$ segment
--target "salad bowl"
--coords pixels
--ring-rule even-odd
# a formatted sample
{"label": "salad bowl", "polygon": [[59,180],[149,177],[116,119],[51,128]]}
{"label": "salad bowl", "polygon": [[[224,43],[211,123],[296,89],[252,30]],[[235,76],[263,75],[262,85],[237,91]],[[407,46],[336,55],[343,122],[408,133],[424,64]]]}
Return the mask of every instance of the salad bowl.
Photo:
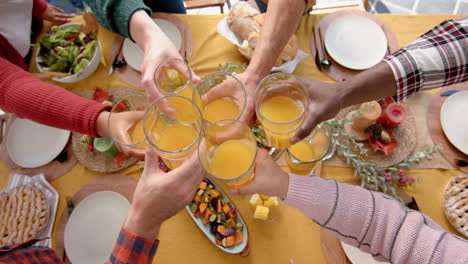
{"label": "salad bowl", "polygon": [[69,23],[58,26],[54,26],[46,33],[41,36],[39,46],[36,53],[36,66],[40,72],[45,72],[52,71],[69,73],[69,76],[58,78],[53,78],[54,81],[65,83],[74,83],[85,79],[94,73],[99,65],[100,61],[101,53],[100,47],[95,33],[83,34],[80,30],[80,24],[76,23]]}

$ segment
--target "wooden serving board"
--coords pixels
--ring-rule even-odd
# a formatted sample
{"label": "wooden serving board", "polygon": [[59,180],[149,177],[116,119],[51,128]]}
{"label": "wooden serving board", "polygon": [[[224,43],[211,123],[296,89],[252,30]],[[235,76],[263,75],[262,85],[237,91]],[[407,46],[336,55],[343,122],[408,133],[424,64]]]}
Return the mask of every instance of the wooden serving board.
{"label": "wooden serving board", "polygon": [[442,105],[449,96],[440,97],[440,93],[449,90],[468,90],[468,82],[466,82],[444,87],[438,94],[434,94],[431,102],[428,108],[427,115],[427,123],[430,134],[434,144],[443,147],[439,151],[446,160],[452,165],[456,168],[463,172],[468,173],[468,167],[461,167],[457,166],[456,160],[463,160],[468,162],[468,155],[466,155],[453,146],[447,138],[444,133],[441,126],[440,116],[440,112]]}
{"label": "wooden serving board", "polygon": [[[71,198],[74,206],[75,207],[85,198],[94,193],[102,191],[112,191],[120,194],[124,196],[131,203],[132,203],[134,191],[137,184],[136,180],[128,176],[120,174],[114,174],[102,176],[90,182],[84,186]],[[64,259],[64,235],[66,224],[68,219],[67,210],[65,209],[62,213],[55,235],[55,250],[61,259]],[[67,258],[65,263],[71,263]]]}
{"label": "wooden serving board", "polygon": [[[178,29],[181,34],[182,38],[182,43],[180,51],[181,56],[188,62],[192,55],[193,47],[193,43],[192,34],[187,24],[177,17],[173,15],[167,13],[163,13],[157,12],[152,15],[153,18],[158,18],[166,20],[174,24]],[[143,87],[141,80],[141,73],[135,70],[127,64],[123,66],[115,69],[115,73],[118,75],[121,80],[130,85],[138,87]],[[116,37],[112,44],[111,50],[111,54],[115,54],[115,52],[118,52],[117,57],[120,61],[123,57],[123,51],[119,48],[123,45],[124,38],[120,37]]]}
{"label": "wooden serving board", "polygon": [[352,70],[340,65],[326,52],[324,41],[325,33],[329,25],[336,19],[343,16],[354,15],[363,16],[373,21],[380,26],[381,26],[387,39],[389,55],[399,49],[398,41],[392,29],[382,20],[376,16],[366,12],[358,10],[344,10],[342,11],[338,11],[325,16],[315,25],[311,41],[311,52],[315,59],[315,57],[318,49],[319,55],[319,60],[323,60],[323,52],[327,53],[327,57],[333,64],[328,68],[322,67],[323,72],[336,81],[344,81],[349,79],[362,71],[359,70]]}
{"label": "wooden serving board", "polygon": [[72,144],[70,138],[64,149],[67,153],[67,158],[64,162],[60,162],[56,160],[54,160],[40,167],[34,168],[24,168],[15,163],[10,157],[8,153],[7,144],[8,131],[13,122],[17,117],[13,114],[9,113],[0,117],[0,127],[4,121],[5,125],[4,137],[0,137],[0,160],[2,160],[7,168],[13,173],[15,173],[32,176],[42,173],[45,175],[47,181],[51,181],[56,179],[65,174],[70,170],[76,165],[78,161],[76,157],[73,152]]}

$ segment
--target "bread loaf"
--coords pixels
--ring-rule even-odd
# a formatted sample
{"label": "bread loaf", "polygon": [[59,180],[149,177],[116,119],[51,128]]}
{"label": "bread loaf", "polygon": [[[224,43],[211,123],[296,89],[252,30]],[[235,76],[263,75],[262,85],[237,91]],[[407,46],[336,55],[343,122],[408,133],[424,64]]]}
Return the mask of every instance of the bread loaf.
{"label": "bread loaf", "polygon": [[[242,1],[243,2],[238,2],[232,6],[227,18],[228,25],[233,32],[243,41],[242,45],[238,49],[244,57],[250,60],[252,57],[257,44],[261,29],[264,26],[265,14],[261,14],[246,2]],[[298,50],[297,43],[297,39],[294,34],[289,40],[285,47],[277,59],[274,66],[278,66],[284,63],[292,60],[296,57]]]}

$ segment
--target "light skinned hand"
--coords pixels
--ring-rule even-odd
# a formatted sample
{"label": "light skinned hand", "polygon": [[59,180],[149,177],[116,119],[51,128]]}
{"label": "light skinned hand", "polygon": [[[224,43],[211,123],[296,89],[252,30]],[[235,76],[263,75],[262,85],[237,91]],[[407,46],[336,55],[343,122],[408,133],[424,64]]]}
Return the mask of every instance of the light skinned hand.
{"label": "light skinned hand", "polygon": [[193,198],[197,189],[205,174],[199,162],[197,155],[193,155],[179,167],[167,173],[163,172],[159,167],[157,154],[152,148],[148,147],[146,151],[146,155],[145,168],[135,190],[133,199],[124,228],[128,231],[149,239],[156,239],[161,225],[166,220],[176,214],[186,206]]}
{"label": "light skinned hand", "polygon": [[290,140],[293,145],[308,136],[317,125],[323,121],[327,120],[336,116],[336,115],[343,106],[342,96],[338,85],[304,78],[300,78],[308,90],[309,96],[309,105],[306,111],[305,119],[295,136]]}
{"label": "light skinned hand", "polygon": [[[144,111],[133,111],[117,113],[112,113],[111,115],[108,111],[103,111],[98,117],[96,126],[98,134],[102,137],[113,139],[119,150],[123,153],[127,155],[141,160],[145,160],[145,150],[127,146],[120,144],[120,142],[126,144],[132,144],[132,140],[130,134],[132,128],[138,121],[143,119]],[[111,119],[109,121],[109,115]]]}
{"label": "light skinned hand", "polygon": [[245,186],[238,187],[234,187],[229,190],[230,193],[236,195],[243,195],[261,193],[270,196],[276,196],[284,199],[287,194],[289,186],[289,175],[280,168],[273,160],[265,149],[258,149],[255,167],[255,174],[253,180]]}
{"label": "light skinned hand", "polygon": [[41,14],[41,18],[44,20],[50,21],[56,23],[61,24],[70,22],[71,20],[75,15],[76,14],[68,14],[64,12],[65,11],[49,3],[47,3],[47,6],[45,11]]}
{"label": "light skinned hand", "polygon": [[[183,59],[178,50],[164,33],[144,10],[138,10],[130,17],[130,32],[131,36],[134,40],[144,52],[144,57],[142,66],[140,70],[142,75],[142,84],[146,91],[148,99],[151,102],[163,95],[157,88],[154,81],[155,70],[162,62],[170,58]],[[192,73],[192,81],[196,83],[199,79],[199,77]]]}

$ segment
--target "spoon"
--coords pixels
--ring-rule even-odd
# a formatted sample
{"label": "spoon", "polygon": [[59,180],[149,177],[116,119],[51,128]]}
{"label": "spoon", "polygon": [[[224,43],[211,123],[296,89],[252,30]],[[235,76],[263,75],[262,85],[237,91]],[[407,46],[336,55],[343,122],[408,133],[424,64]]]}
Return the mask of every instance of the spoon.
{"label": "spoon", "polygon": [[[320,64],[326,67],[330,67],[332,65],[331,61],[327,59],[327,57],[326,53],[325,48],[322,41],[320,41],[320,42],[322,46],[322,52],[323,58],[320,62]],[[322,36],[320,28],[319,27],[319,32],[318,32],[321,39],[322,39]]]}

